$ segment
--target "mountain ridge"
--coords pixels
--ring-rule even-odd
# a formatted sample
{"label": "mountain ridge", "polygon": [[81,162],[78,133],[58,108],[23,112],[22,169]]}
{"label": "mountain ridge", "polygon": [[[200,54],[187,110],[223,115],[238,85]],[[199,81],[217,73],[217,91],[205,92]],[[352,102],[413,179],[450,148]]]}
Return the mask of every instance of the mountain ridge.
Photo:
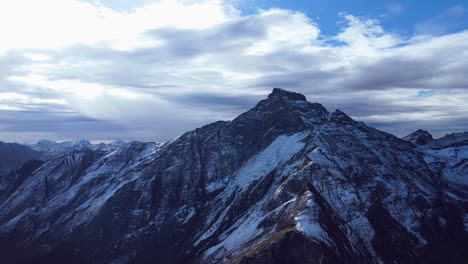
{"label": "mountain ridge", "polygon": [[113,263],[149,263],[157,260],[163,263],[370,263],[463,261],[468,258],[465,250],[468,240],[468,212],[466,182],[452,180],[466,177],[458,156],[440,160],[442,156],[357,121],[338,110],[331,113],[320,104],[307,102],[303,95],[275,88],[269,96],[254,107],[231,121],[216,122],[188,132],[166,144],[131,142],[113,151],[85,149],[75,151],[49,160],[28,174],[22,184],[6,200],[0,201],[0,245],[0,251],[11,261],[58,263],[75,259],[80,263],[106,262]]}

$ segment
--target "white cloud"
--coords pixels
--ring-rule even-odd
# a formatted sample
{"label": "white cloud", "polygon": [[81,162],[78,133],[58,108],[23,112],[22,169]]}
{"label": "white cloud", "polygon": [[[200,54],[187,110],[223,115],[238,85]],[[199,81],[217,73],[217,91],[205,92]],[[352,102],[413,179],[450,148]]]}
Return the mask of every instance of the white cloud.
{"label": "white cloud", "polygon": [[196,28],[205,28],[218,24],[238,15],[235,9],[216,0],[210,0],[194,3],[184,3],[174,0],[163,0],[126,12],[119,12],[105,6],[76,0],[43,0],[39,1],[15,0],[15,1],[0,1],[0,32],[2,32],[2,41],[0,45],[0,52],[13,48],[18,49],[55,49],[69,45],[82,44],[92,45],[102,42],[115,47],[126,49],[153,44],[147,42],[138,35],[149,29],[163,27]]}
{"label": "white cloud", "polygon": [[360,56],[365,54],[372,55],[372,50],[379,49],[390,48],[399,44],[402,40],[397,37],[385,32],[383,28],[379,24],[378,20],[374,19],[363,19],[347,14],[343,15],[347,22],[348,26],[340,33],[336,37],[337,40],[344,42],[353,48],[353,52],[358,52]]}
{"label": "white cloud", "polygon": [[258,55],[264,55],[275,51],[279,49],[289,48],[294,49],[301,49],[306,48],[315,41],[317,40],[320,32],[319,28],[308,18],[304,14],[297,12],[293,12],[277,9],[273,9],[269,10],[261,10],[258,15],[260,20],[267,24],[266,27],[266,34],[264,38],[255,43],[247,50],[247,54]]}
{"label": "white cloud", "polygon": [[[378,20],[343,14],[342,30],[335,36],[322,36],[318,24],[302,13],[279,9],[260,10],[255,15],[243,16],[229,4],[221,1],[185,1],[165,0],[124,11],[117,11],[101,4],[68,0],[54,0],[32,1],[19,0],[0,3],[0,30],[5,36],[0,44],[0,107],[1,111],[41,109],[41,118],[59,122],[55,112],[74,113],[79,123],[90,122],[95,126],[97,121],[103,121],[99,136],[104,138],[121,137],[124,130],[129,139],[151,140],[173,138],[185,130],[219,119],[231,118],[253,105],[275,86],[292,89],[306,94],[310,100],[323,103],[330,108],[339,108],[362,120],[370,122],[400,135],[423,124],[427,130],[442,123],[446,124],[446,130],[460,129],[459,120],[465,118],[468,111],[465,78],[468,73],[468,31],[440,36],[418,35],[408,38],[389,33],[380,25]],[[418,97],[418,91],[437,90],[425,97]],[[414,127],[399,125],[402,121],[413,122]],[[62,131],[62,139],[74,132]],[[34,133],[34,140],[39,138],[41,133]]]}

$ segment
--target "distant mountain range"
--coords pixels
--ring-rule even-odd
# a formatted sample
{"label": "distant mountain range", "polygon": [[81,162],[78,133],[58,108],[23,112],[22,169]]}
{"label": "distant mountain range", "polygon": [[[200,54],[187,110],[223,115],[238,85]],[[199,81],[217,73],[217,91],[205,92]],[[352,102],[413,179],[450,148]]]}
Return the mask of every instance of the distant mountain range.
{"label": "distant mountain range", "polygon": [[72,151],[88,149],[103,151],[113,151],[123,146],[126,142],[121,140],[117,140],[107,144],[105,143],[93,144],[88,140],[82,139],[84,140],[72,141],[67,141],[57,142],[46,140],[41,140],[35,144],[24,144],[0,142],[0,175],[19,168],[27,161],[32,160],[48,160],[52,158],[57,158],[61,156],[72,152]]}
{"label": "distant mountain range", "polygon": [[8,172],[19,167],[27,161],[35,159],[43,159],[43,154],[39,152],[34,150],[27,146],[15,143],[5,143],[0,141],[0,175]]}
{"label": "distant mountain range", "polygon": [[43,140],[31,146],[8,145],[10,159],[1,163],[4,172],[0,178],[0,252],[2,263],[300,263],[468,263],[468,133],[450,134],[435,140],[427,131],[419,130],[401,139],[354,120],[339,110],[330,112],[320,104],[308,102],[304,95],[275,88],[270,95],[248,111],[231,121],[219,121],[188,132],[173,141],[162,144],[120,141],[109,144],[94,145],[87,141],[57,143]]}
{"label": "distant mountain range", "polygon": [[40,152],[47,158],[56,158],[76,150],[90,149],[95,150],[106,151],[110,151],[114,150],[123,146],[126,142],[121,140],[117,140],[108,144],[102,143],[97,144],[93,144],[88,140],[83,139],[78,141],[65,141],[57,143],[57,142],[46,140],[41,140],[35,144],[29,145],[33,150]]}

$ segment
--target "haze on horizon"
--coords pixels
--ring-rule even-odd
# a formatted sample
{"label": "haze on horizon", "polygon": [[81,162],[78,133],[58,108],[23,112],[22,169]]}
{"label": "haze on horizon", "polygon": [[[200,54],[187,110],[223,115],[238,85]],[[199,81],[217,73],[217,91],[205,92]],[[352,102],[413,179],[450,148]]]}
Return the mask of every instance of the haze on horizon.
{"label": "haze on horizon", "polygon": [[437,138],[447,133],[468,131],[468,23],[467,4],[462,1],[376,1],[364,0],[348,3],[341,1],[313,1],[307,4],[298,1],[194,0],[129,1],[117,0],[99,1],[53,0],[34,1],[14,0],[0,2],[0,121],[0,141],[33,142],[43,139],[58,140],[90,139],[95,142],[115,139],[153,141],[162,141],[177,137],[183,132],[217,120],[228,120],[251,108],[275,87],[303,93],[309,101],[321,103],[330,111],[338,108],[354,118],[379,129],[401,136],[420,128],[428,130]]}

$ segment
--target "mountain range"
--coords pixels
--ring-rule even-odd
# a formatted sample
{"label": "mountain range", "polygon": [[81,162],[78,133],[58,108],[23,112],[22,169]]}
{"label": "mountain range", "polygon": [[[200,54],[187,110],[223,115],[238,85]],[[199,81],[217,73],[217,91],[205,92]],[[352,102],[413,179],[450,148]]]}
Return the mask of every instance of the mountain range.
{"label": "mountain range", "polygon": [[[87,141],[57,143],[45,140],[29,146],[14,144],[12,160],[2,160],[0,182],[0,254],[4,263],[323,263],[468,263],[468,133],[454,133],[435,140],[427,131],[419,130],[401,139],[355,120],[339,110],[330,112],[320,104],[308,102],[304,95],[276,88],[254,107],[231,121],[219,121],[188,132],[167,143],[123,142],[95,145]],[[0,151],[6,148],[0,143]]]}

